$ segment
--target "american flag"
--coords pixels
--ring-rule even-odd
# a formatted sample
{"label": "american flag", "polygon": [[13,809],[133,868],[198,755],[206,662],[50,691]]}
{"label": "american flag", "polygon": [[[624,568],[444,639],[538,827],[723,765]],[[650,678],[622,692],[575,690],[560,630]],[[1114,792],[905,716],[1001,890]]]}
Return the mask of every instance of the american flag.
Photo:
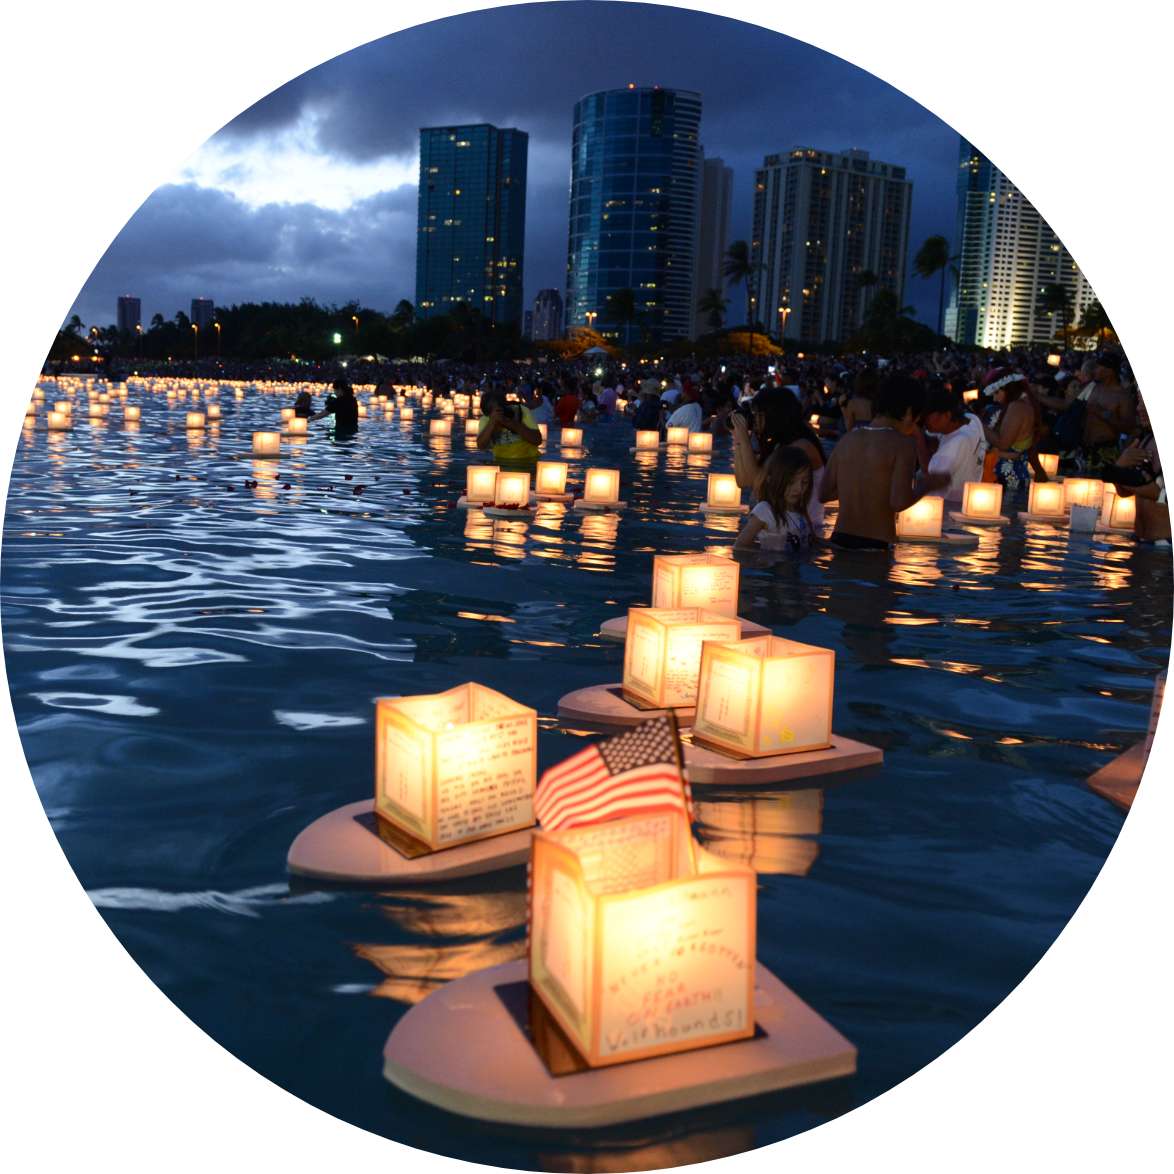
{"label": "american flag", "polygon": [[683,773],[676,719],[669,715],[646,720],[630,731],[585,748],[543,774],[535,792],[534,811],[543,828],[548,831],[646,813],[653,810],[676,809],[691,819],[691,802]]}

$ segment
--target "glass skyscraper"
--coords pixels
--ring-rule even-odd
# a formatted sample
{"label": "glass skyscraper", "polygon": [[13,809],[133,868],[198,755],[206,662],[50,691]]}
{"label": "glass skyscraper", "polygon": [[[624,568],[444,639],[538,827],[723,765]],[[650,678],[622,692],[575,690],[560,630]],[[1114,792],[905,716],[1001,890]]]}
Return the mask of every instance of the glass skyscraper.
{"label": "glass skyscraper", "polygon": [[528,135],[520,130],[483,124],[421,129],[416,268],[416,316],[425,319],[450,312],[458,302],[468,303],[495,324],[521,324]]}
{"label": "glass skyscraper", "polygon": [[[690,338],[694,322],[693,290],[699,186],[701,96],[696,92],[633,86],[591,94],[576,103],[573,127],[566,316],[566,328],[590,326],[618,342]],[[623,299],[613,302],[611,296],[630,288],[634,305],[621,309]]]}

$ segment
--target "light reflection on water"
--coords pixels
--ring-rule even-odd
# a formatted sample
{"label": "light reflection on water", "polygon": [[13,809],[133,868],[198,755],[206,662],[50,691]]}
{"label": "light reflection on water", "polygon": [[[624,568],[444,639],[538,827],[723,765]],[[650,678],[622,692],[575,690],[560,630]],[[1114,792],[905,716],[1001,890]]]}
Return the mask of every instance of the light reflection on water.
{"label": "light reflection on water", "polygon": [[729,440],[718,439],[712,458],[675,450],[631,455],[632,431],[614,424],[587,430],[585,451],[564,454],[576,494],[588,465],[622,469],[623,514],[586,514],[545,502],[525,521],[455,509],[476,446],[427,436],[427,410],[411,421],[372,412],[353,441],[333,444],[322,422],[276,462],[251,459],[250,432],[276,427],[280,398],[221,394],[222,424],[194,437],[182,425],[194,396],[173,404],[132,391],[144,421],[128,432],[115,405],[104,426],[79,419],[68,434],[23,429],[6,516],[3,568],[4,641],[14,705],[36,784],[71,863],[134,958],[185,1012],[257,1070],[326,1110],[398,1140],[475,1161],[552,1170],[645,1169],[721,1156],[805,1130],[891,1087],[946,1049],[995,1006],[1034,963],[1075,909],[1116,837],[1121,817],[1080,783],[1146,728],[1150,684],[1170,645],[1170,561],[1117,535],[1077,536],[1051,526],[974,527],[975,546],[902,545],[893,559],[820,547],[804,559],[752,554],[743,557],[742,615],[837,653],[836,732],[884,747],[886,768],[858,780],[751,794],[697,788],[699,837],[711,850],[759,868],[759,958],[860,1047],[861,1071],[854,1080],[586,1137],[528,1138],[453,1121],[389,1090],[379,1076],[379,1049],[397,1017],[441,982],[524,952],[525,878],[521,869],[424,893],[287,892],[283,860],[290,841],[312,819],[371,790],[372,698],[480,680],[538,709],[542,768],[582,746],[581,732],[560,730],[553,716],[562,692],[619,678],[622,647],[593,638],[603,621],[648,598],[652,552],[729,551],[744,518],[700,514],[708,472],[730,469]]}

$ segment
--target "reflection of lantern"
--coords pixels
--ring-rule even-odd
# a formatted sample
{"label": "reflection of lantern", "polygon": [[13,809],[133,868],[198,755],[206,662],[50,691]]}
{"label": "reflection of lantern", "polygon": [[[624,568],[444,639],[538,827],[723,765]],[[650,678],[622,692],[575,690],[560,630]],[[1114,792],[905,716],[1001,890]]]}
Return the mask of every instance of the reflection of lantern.
{"label": "reflection of lantern", "polygon": [[538,496],[549,495],[564,496],[568,469],[568,465],[564,462],[542,461],[537,463],[535,492]]}
{"label": "reflection of lantern", "polygon": [[375,810],[380,823],[391,825],[389,838],[394,844],[394,828],[436,850],[525,828],[533,824],[533,796],[536,779],[536,712],[493,690],[471,682],[440,694],[378,699],[376,703],[376,751]]}
{"label": "reflection of lantern", "polygon": [[259,431],[252,434],[252,456],[260,458],[274,458],[280,456],[280,434],[276,432]]}
{"label": "reflection of lantern", "polygon": [[660,444],[659,433],[655,430],[637,430],[635,448],[639,451],[657,450]]}
{"label": "reflection of lantern", "polygon": [[652,708],[689,707],[695,704],[703,641],[735,642],[741,637],[740,620],[699,608],[678,609],[632,608],[628,611],[622,687],[624,698],[637,705]]}
{"label": "reflection of lantern", "polygon": [[583,434],[582,429],[578,428],[569,427],[562,429],[560,441],[561,447],[576,449],[581,447]]}
{"label": "reflection of lantern", "polygon": [[975,519],[996,519],[1000,517],[1002,502],[1003,486],[998,483],[991,483],[970,481],[964,484],[962,513],[965,517]]}
{"label": "reflection of lantern", "polygon": [[71,419],[70,414],[54,410],[47,413],[47,426],[49,431],[62,431],[71,429]]}
{"label": "reflection of lantern", "polygon": [[727,643],[707,643],[702,650],[698,682],[697,709],[693,727],[694,738],[735,754],[757,757],[824,749],[831,745],[834,672],[834,652],[770,635]]}
{"label": "reflection of lantern", "polygon": [[1059,455],[1054,453],[1039,453],[1038,457],[1041,468],[1045,471],[1050,478],[1058,477]]}
{"label": "reflection of lantern", "polygon": [[1053,517],[1061,519],[1065,517],[1064,489],[1062,483],[1032,481],[1029,488],[1028,513],[1042,517]]}
{"label": "reflection of lantern", "polygon": [[485,504],[492,503],[495,499],[496,484],[499,472],[497,466],[485,465],[471,465],[467,467],[466,501],[471,504]]}
{"label": "reflection of lantern", "polygon": [[704,800],[695,802],[695,818],[699,828],[699,837],[707,850],[721,858],[742,861],[760,873],[806,876],[819,855],[818,835],[822,832],[823,791],[816,787],[738,801]]}
{"label": "reflection of lantern", "polygon": [[713,434],[704,432],[695,432],[689,434],[687,440],[688,451],[691,453],[711,453],[713,445]]}
{"label": "reflection of lantern", "polygon": [[466,437],[476,438],[479,434],[480,428],[480,419],[473,417],[468,417],[465,422],[464,433]]}
{"label": "reflection of lantern", "polygon": [[755,1031],[753,1005],[756,940],[756,878],[749,866],[715,857],[693,841],[689,822],[679,811],[668,809],[535,834],[531,861],[530,978],[532,990],[590,1068],[751,1037]]}
{"label": "reflection of lantern", "polygon": [[741,505],[741,491],[733,474],[717,473],[709,473],[707,481],[707,504],[710,508],[721,509],[739,509]]}
{"label": "reflection of lantern", "polygon": [[452,423],[451,419],[446,417],[429,420],[429,435],[433,437],[449,437],[451,434]]}
{"label": "reflection of lantern", "polygon": [[303,437],[308,435],[308,419],[301,417],[294,417],[287,422],[285,431],[289,435],[295,437]]}
{"label": "reflection of lantern", "polygon": [[1063,482],[1064,498],[1066,508],[1076,505],[1085,505],[1099,509],[1103,500],[1104,482],[1098,479],[1069,477]]}
{"label": "reflection of lantern", "polygon": [[666,428],[666,442],[669,447],[681,447],[688,445],[689,429],[684,426],[674,426]]}
{"label": "reflection of lantern", "polygon": [[653,558],[652,607],[665,609],[700,608],[726,616],[736,616],[739,596],[740,566],[735,559],[708,554],[670,556],[658,555]]}
{"label": "reflection of lantern", "polygon": [[509,508],[528,509],[531,477],[528,472],[498,470],[493,504],[499,508]]}
{"label": "reflection of lantern", "polygon": [[896,520],[896,537],[901,538],[940,538],[942,533],[944,498],[933,496],[924,496],[919,500],[898,514]]}
{"label": "reflection of lantern", "polygon": [[202,430],[205,426],[205,414],[202,412],[188,412],[186,415],[186,428],[189,430]]}
{"label": "reflection of lantern", "polygon": [[587,470],[585,476],[583,501],[588,504],[599,505],[619,505],[620,474],[618,469],[591,468]]}

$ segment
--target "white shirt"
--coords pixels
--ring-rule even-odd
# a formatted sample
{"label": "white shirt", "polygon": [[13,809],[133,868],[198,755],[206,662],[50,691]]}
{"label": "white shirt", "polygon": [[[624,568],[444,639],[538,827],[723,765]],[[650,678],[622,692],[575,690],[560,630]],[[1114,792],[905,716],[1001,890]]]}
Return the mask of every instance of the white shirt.
{"label": "white shirt", "polygon": [[687,427],[690,432],[697,432],[701,430],[703,419],[703,412],[699,402],[693,401],[677,408],[668,418],[666,426],[670,427],[683,426]]}
{"label": "white shirt", "polygon": [[535,424],[541,423],[552,424],[554,420],[554,414],[549,399],[542,395],[537,406],[530,408],[530,411]]}
{"label": "white shirt", "polygon": [[944,497],[948,502],[962,502],[965,482],[981,480],[986,446],[985,434],[980,420],[974,415],[967,413],[963,425],[951,433],[940,435],[938,448],[931,458],[928,470],[929,474],[948,473],[951,478],[950,484],[933,495]]}

